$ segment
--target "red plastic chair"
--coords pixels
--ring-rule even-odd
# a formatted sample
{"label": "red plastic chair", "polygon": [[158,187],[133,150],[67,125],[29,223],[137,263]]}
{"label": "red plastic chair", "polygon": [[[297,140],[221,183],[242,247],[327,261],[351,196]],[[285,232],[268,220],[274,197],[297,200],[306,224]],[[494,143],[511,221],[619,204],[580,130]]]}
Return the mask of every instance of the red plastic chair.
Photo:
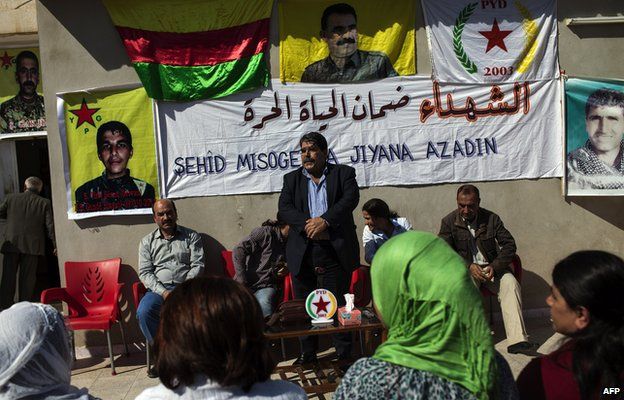
{"label": "red plastic chair", "polygon": [[355,295],[354,303],[356,307],[364,307],[368,306],[372,299],[371,282],[370,278],[369,267],[361,266],[354,270],[352,274],[349,292]]}
{"label": "red plastic chair", "polygon": [[62,301],[66,303],[70,314],[64,317],[70,330],[105,330],[107,338],[112,375],[116,375],[110,333],[113,323],[118,322],[126,354],[129,354],[119,310],[118,301],[123,283],[118,283],[118,280],[121,258],[117,258],[99,261],[77,262],[69,261],[65,263],[66,288],[53,288],[45,290],[41,293],[41,303],[49,304],[53,302]]}
{"label": "red plastic chair", "polygon": [[[135,310],[138,310],[139,304],[142,297],[146,294],[147,290],[142,282],[138,281],[138,282],[133,283],[132,288],[133,298],[135,306]],[[151,366],[150,355],[150,346],[146,339],[146,362],[147,370],[149,370]]]}
{"label": "red plastic chair", "polygon": [[[521,283],[522,275],[523,272],[522,267],[522,263],[520,257],[516,254],[511,261],[510,265],[512,269],[512,273],[518,282]],[[490,307],[489,308],[490,326],[493,322],[493,298],[498,296],[497,294],[491,291],[483,285],[481,285],[480,289],[482,296],[489,298]]]}
{"label": "red plastic chair", "polygon": [[221,252],[221,256],[225,264],[225,266],[224,273],[231,278],[234,278],[236,272],[234,266],[232,256],[232,251],[228,250],[222,250]]}

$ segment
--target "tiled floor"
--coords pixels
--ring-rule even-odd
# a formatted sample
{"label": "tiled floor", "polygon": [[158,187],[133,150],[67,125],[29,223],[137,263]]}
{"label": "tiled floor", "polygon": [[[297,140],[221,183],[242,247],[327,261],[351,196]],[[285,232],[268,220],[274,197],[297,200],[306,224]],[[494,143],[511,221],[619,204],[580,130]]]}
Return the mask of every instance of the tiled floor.
{"label": "tiled floor", "polygon": [[[72,373],[72,384],[80,388],[84,387],[88,388],[91,395],[107,400],[133,399],[144,389],[158,384],[158,380],[147,378],[144,353],[133,353],[129,356],[116,357],[117,376],[111,376],[107,358],[87,358],[77,360]],[[514,375],[516,377],[532,357],[516,354],[512,355],[506,352],[506,341],[504,337],[504,330],[501,322],[495,322],[494,333],[495,347],[508,361]],[[531,340],[541,344],[551,337],[553,332],[547,317],[526,319],[527,329],[531,336]],[[298,345],[296,341],[292,340],[287,342],[287,355],[293,358],[283,363],[287,364],[292,362],[297,353]],[[279,344],[275,344],[273,349],[276,357],[281,358],[281,354]],[[326,355],[332,353],[331,349],[325,351]],[[356,344],[354,351],[360,351]],[[327,340],[326,347],[331,346]]]}

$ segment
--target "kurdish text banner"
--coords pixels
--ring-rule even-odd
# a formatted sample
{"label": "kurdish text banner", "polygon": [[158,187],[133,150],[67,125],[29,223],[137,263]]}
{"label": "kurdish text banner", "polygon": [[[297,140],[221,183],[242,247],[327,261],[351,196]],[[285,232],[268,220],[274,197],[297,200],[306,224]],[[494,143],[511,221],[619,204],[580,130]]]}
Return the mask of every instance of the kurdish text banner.
{"label": "kurdish text banner", "polygon": [[561,90],[559,81],[512,83],[497,85],[444,85],[433,82],[426,76],[388,78],[374,83],[341,85],[281,84],[274,79],[271,90],[233,96],[228,99],[187,103],[156,102],[160,129],[161,185],[167,198],[281,191],[283,174],[301,166],[298,139],[307,132],[319,131],[329,140],[330,161],[355,167],[360,186],[407,185],[562,176]]}

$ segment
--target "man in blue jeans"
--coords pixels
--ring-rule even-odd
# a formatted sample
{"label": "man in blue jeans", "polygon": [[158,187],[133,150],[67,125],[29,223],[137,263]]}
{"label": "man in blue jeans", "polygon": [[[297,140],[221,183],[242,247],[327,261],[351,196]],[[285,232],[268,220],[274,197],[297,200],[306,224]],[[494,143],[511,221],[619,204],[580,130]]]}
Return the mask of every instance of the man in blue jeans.
{"label": "man in blue jeans", "polygon": [[260,227],[255,229],[232,249],[232,259],[236,273],[234,279],[250,288],[253,292],[260,305],[264,318],[268,317],[273,313],[278,281],[288,273],[285,261],[285,247],[289,231],[289,225],[282,221],[279,214],[277,220],[266,220]]}
{"label": "man in blue jeans", "polygon": [[[198,233],[190,229],[177,224],[177,212],[173,200],[161,199],[155,202],[153,206],[153,218],[158,228],[144,237],[140,242],[139,251],[139,278],[148,290],[140,302],[137,312],[140,328],[147,340],[148,344],[152,343],[158,329],[159,323],[161,306],[175,286],[198,275],[204,268],[202,239]],[[155,371],[151,370],[147,374],[155,377]]]}

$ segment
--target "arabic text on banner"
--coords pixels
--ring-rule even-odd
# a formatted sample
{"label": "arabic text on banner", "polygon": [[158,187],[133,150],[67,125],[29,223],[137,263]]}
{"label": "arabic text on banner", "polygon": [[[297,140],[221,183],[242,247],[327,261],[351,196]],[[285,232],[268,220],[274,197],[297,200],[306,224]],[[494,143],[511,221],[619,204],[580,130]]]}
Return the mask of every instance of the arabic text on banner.
{"label": "arabic text on banner", "polygon": [[491,82],[541,80],[559,78],[559,67],[557,53],[557,25],[555,0],[481,0],[477,1],[437,0],[422,0],[427,32],[430,45],[434,79],[445,82]]}
{"label": "arabic text on banner", "polygon": [[570,78],[565,81],[566,122],[566,194],[571,196],[604,195],[624,195],[624,80],[586,79]]}
{"label": "arabic text on banner", "polygon": [[[354,0],[349,3],[356,13],[355,30],[357,52],[382,57],[390,66],[383,69],[391,69],[392,73],[370,74],[365,80],[379,79],[372,76],[382,77],[396,75],[415,75],[415,2],[407,0],[399,0],[391,2],[373,2],[366,0]],[[283,0],[279,2],[280,48],[280,81],[285,82],[300,82],[307,67],[315,63],[325,61],[331,65],[327,43],[320,36],[322,15],[326,8],[337,3],[333,1]],[[368,62],[355,55],[351,61],[358,67]],[[352,28],[348,26],[341,26],[342,30]],[[321,83],[316,80],[308,80],[312,82]]]}
{"label": "arabic text on banner", "polygon": [[90,91],[69,93],[57,95],[57,111],[63,145],[69,219],[79,219],[107,215],[150,214],[153,201],[159,197],[155,139],[153,104],[142,87],[133,89]]}
{"label": "arabic text on banner", "polygon": [[270,23],[272,0],[227,0],[205,1],[180,0],[173,2],[169,0],[105,0],[104,3],[120,35],[131,61],[149,96],[156,99],[184,101],[224,97],[230,94],[267,86],[269,79],[267,64]]}
{"label": "arabic text on banner", "polygon": [[309,131],[319,131],[327,137],[330,148],[330,161],[351,165],[355,168],[360,186],[404,185],[549,177],[562,176],[560,84],[556,81],[491,85],[445,85],[434,83],[427,77],[389,78],[375,83],[340,85],[280,84],[276,79],[272,83],[273,90],[234,96],[227,101],[218,100],[188,103],[156,102],[160,128],[161,180],[167,198],[280,191],[284,173],[301,166],[298,139]]}

